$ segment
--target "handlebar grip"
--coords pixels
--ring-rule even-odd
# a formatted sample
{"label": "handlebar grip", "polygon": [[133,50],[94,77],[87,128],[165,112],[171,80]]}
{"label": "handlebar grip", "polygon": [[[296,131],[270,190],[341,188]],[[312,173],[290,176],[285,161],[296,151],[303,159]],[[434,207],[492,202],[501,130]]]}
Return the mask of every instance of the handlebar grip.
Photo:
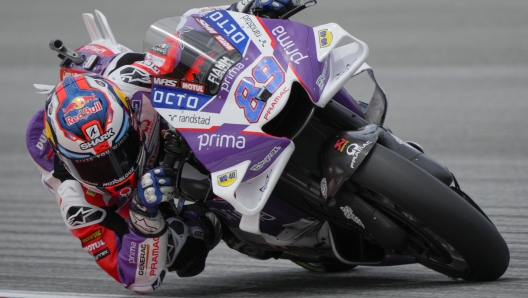
{"label": "handlebar grip", "polygon": [[166,149],[165,153],[166,152],[165,156],[163,160],[162,165],[168,167],[173,168],[175,165],[178,159],[177,156],[170,152],[169,153]]}
{"label": "handlebar grip", "polygon": [[188,147],[185,142],[182,141],[178,133],[174,130],[168,130],[163,132],[163,137],[165,140],[164,146],[164,150],[166,154],[163,161],[163,165],[169,167],[174,167],[176,164],[176,162],[183,160],[188,153]]}

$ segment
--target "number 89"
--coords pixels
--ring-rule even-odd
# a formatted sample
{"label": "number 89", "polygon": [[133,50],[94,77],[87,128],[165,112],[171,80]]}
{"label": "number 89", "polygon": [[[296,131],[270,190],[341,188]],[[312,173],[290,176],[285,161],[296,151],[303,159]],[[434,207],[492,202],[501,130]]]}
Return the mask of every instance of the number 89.
{"label": "number 89", "polygon": [[253,77],[247,77],[243,78],[239,85],[235,94],[236,102],[239,107],[244,109],[245,116],[250,123],[258,122],[266,104],[266,102],[261,101],[256,98],[261,89],[256,86],[256,82],[263,84],[270,93],[274,93],[284,82],[284,73],[281,68],[273,57],[265,57],[260,62],[253,70],[252,73]]}

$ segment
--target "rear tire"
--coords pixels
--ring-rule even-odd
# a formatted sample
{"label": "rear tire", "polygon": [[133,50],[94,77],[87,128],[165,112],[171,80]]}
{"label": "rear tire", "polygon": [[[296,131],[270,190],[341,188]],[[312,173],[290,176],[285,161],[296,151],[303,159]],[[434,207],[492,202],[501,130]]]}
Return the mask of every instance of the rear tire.
{"label": "rear tire", "polygon": [[[352,181],[364,186],[390,200],[395,205],[389,213],[401,223],[408,232],[410,236],[408,251],[414,253],[421,264],[438,272],[452,277],[475,281],[488,281],[495,280],[503,275],[509,264],[509,250],[504,240],[492,223],[473,206],[451,189],[426,172],[390,150],[377,143],[352,177]],[[442,251],[448,258],[443,258],[437,251]],[[396,213],[400,214],[399,218],[394,217]],[[449,263],[449,258],[456,261]],[[417,250],[417,246],[423,248]]]}

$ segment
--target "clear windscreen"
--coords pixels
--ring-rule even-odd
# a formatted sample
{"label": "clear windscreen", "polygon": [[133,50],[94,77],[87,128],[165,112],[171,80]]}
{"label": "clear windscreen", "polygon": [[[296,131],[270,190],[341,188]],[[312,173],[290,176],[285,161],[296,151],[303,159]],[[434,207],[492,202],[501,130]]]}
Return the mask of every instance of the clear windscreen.
{"label": "clear windscreen", "polygon": [[156,22],[150,26],[145,35],[143,43],[143,48],[144,52],[147,52],[154,47],[162,43],[167,37],[177,38],[175,34],[177,31],[178,26],[182,20],[182,16],[176,16],[163,19]]}
{"label": "clear windscreen", "polygon": [[172,17],[160,20],[151,25],[144,38],[144,51],[148,53],[147,58],[151,57],[156,66],[165,65],[159,77],[176,79],[180,82],[194,83],[203,88],[203,94],[216,95],[220,88],[221,82],[226,71],[241,60],[242,56],[232,44],[219,34],[202,18],[189,16],[190,17]]}

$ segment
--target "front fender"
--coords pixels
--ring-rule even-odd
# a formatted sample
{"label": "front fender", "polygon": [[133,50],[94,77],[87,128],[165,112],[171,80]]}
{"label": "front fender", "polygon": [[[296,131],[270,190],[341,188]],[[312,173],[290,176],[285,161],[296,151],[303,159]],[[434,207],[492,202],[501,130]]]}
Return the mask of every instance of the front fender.
{"label": "front fender", "polygon": [[352,131],[341,132],[328,138],[323,145],[321,151],[321,159],[323,179],[321,183],[322,195],[326,198],[333,196],[344,182],[350,178],[363,161],[378,140],[379,134],[384,131],[376,125],[371,124],[364,127],[358,130]]}

